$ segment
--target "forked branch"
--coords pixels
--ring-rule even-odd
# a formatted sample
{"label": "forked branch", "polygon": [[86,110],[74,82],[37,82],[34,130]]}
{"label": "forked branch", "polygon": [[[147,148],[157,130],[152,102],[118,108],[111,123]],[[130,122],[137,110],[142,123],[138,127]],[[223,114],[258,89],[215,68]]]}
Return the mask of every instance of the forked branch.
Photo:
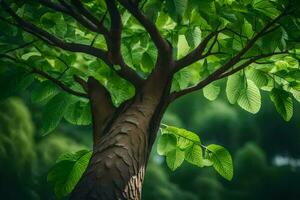
{"label": "forked branch", "polygon": [[[263,29],[254,35],[254,37],[250,40],[248,42],[243,49],[218,69],[196,85],[178,92],[175,92],[170,95],[170,101],[172,101],[182,96],[187,94],[201,89],[207,85],[219,79],[224,76],[225,77],[224,73],[239,62],[241,61],[243,56],[251,49],[258,39],[262,37],[266,34],[269,33],[270,29],[275,24],[283,17],[288,13],[284,12],[283,13],[265,25]],[[271,54],[263,55],[259,55],[256,57],[251,59],[240,66],[236,68],[232,71],[228,72],[228,76],[248,66],[252,63],[259,59],[277,54],[278,53],[273,53]]]}
{"label": "forked branch", "polygon": [[213,38],[217,39],[218,34],[224,30],[226,28],[222,29],[212,32],[206,36],[200,44],[191,52],[182,58],[178,60],[175,62],[174,73],[200,60],[208,56],[211,50],[211,49],[216,41],[217,40],[214,40],[212,45],[208,52],[208,54],[204,54],[204,52],[208,44]]}
{"label": "forked branch", "polygon": [[104,34],[102,35],[106,36],[108,35],[108,31],[106,27],[104,27],[103,22],[103,20],[105,16],[105,13],[104,16],[101,20],[98,19],[86,8],[85,7],[80,0],[71,0],[72,5],[74,5],[77,10],[87,19],[91,22],[98,28],[98,32]]}
{"label": "forked branch", "polygon": [[[91,14],[90,14],[88,10],[84,8],[84,7],[79,0],[79,5],[77,1],[76,2],[72,1],[76,6],[76,10],[71,7],[68,3],[62,0],[60,0],[60,3],[54,3],[53,1],[49,0],[39,0],[40,3],[49,8],[55,11],[64,13],[72,17],[76,20],[82,25],[88,29],[98,33],[106,35],[107,31],[107,30],[99,20]],[[78,9],[79,12],[77,12]]]}
{"label": "forked branch", "polygon": [[172,49],[171,48],[168,42],[163,38],[155,24],[146,17],[141,11],[137,4],[136,4],[129,0],[118,0],[122,6],[128,10],[139,22],[146,30],[149,34],[152,40],[157,48],[159,52],[168,52]]}

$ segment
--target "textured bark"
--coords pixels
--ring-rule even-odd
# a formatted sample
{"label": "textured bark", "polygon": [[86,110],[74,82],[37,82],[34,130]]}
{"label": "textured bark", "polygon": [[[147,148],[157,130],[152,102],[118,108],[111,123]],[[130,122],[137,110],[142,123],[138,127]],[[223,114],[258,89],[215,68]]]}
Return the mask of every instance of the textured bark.
{"label": "textured bark", "polygon": [[[116,111],[113,118],[107,124],[105,129],[101,128],[94,128],[95,135],[102,135],[99,141],[95,141],[93,154],[87,169],[85,173],[71,195],[71,200],[115,200],[120,199],[133,200],[137,200],[141,199],[141,193],[145,170],[153,141],[153,137],[155,137],[155,132],[160,121],[162,112],[160,110],[164,108],[161,104],[165,94],[168,77],[161,73],[154,72],[148,82],[144,86],[142,90],[135,97],[122,111]],[[98,102],[92,101],[93,114],[94,122],[99,121],[96,116]]]}

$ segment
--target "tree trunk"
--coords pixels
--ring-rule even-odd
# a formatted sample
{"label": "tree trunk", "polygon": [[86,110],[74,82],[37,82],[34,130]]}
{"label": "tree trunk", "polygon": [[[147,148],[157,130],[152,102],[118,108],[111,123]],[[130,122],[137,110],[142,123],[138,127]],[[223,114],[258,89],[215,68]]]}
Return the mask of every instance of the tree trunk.
{"label": "tree trunk", "polygon": [[[108,128],[104,128],[104,133],[95,133],[103,135],[99,141],[94,140],[94,151],[87,169],[83,176],[71,195],[71,200],[140,200],[143,180],[148,159],[161,117],[162,103],[166,85],[167,78],[162,79],[161,77],[154,74],[151,82],[143,88],[141,93],[137,94],[133,101],[124,109],[115,116]],[[97,131],[96,126],[94,126],[94,131]],[[94,114],[94,122],[97,121]]]}

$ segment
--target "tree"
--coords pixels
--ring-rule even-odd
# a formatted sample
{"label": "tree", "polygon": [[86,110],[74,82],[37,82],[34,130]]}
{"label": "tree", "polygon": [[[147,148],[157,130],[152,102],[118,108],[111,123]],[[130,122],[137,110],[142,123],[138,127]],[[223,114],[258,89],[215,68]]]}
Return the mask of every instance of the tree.
{"label": "tree", "polygon": [[[0,0],[1,8],[1,77],[2,98],[14,92],[29,87],[32,83],[39,84],[32,92],[33,100],[45,103],[43,129],[45,134],[51,132],[59,123],[62,118],[76,125],[85,125],[90,123],[90,111],[93,128],[93,153],[86,170],[71,195],[71,199],[140,199],[145,168],[164,113],[170,103],[183,96],[196,91],[203,90],[204,96],[213,101],[220,92],[220,82],[228,77],[226,91],[229,102],[235,104],[252,113],[259,112],[261,101],[260,90],[268,91],[277,110],[287,122],[293,115],[293,95],[299,102],[300,90],[299,49],[300,29],[299,6],[295,0],[173,0],[103,0],[95,1],[63,0],[53,1],[49,0],[27,1]],[[189,142],[200,144],[200,140],[187,131],[167,126],[165,132],[177,133],[180,137],[195,138]],[[180,151],[172,151],[172,155],[167,162],[175,169],[182,161]],[[227,156],[227,151],[216,145],[207,147],[206,157],[214,162],[216,157],[208,152],[220,151]],[[174,136],[163,139],[170,143]]]}

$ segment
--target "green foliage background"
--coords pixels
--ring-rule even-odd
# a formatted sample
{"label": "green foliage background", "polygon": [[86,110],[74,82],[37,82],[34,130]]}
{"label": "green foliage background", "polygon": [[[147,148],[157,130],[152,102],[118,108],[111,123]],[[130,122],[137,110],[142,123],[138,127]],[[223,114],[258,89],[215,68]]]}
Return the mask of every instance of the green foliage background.
{"label": "green foliage background", "polygon": [[[164,118],[164,123],[186,128],[199,134],[204,144],[217,143],[227,147],[233,156],[235,174],[231,182],[226,181],[211,168],[201,168],[185,163],[175,171],[171,171],[166,165],[164,158],[160,156],[153,150],[149,166],[147,170],[143,192],[143,200],[150,200],[154,199],[171,200],[175,199],[184,200],[222,200],[237,199],[280,200],[284,199],[295,200],[300,196],[299,190],[300,168],[299,164],[300,150],[300,129],[299,124],[300,116],[299,107],[296,107],[294,118],[288,123],[284,122],[276,112],[268,99],[262,106],[262,111],[254,116],[224,101],[226,94],[221,93],[221,97],[212,103],[205,99],[201,93],[196,93],[180,100],[170,108]],[[1,148],[0,167],[1,177],[0,182],[1,198],[8,199],[29,199],[56,199],[51,183],[47,182],[47,173],[52,167],[55,161],[62,153],[73,152],[83,149],[89,149],[91,145],[89,141],[91,127],[85,126],[74,127],[69,125],[67,121],[63,121],[54,133],[42,138],[41,113],[39,105],[31,104],[26,94],[21,96],[22,100],[16,97],[10,98],[1,103],[0,110],[1,128],[0,134]],[[267,98],[264,94],[261,98]]]}

